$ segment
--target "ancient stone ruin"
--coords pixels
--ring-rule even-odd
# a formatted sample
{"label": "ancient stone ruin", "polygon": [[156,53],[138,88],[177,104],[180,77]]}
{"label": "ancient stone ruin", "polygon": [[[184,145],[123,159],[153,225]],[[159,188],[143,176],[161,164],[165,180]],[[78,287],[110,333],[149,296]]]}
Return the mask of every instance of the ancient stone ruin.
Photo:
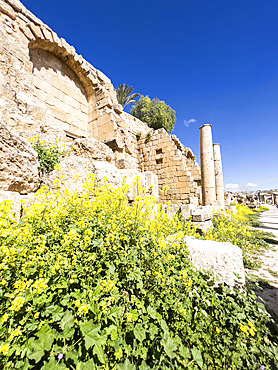
{"label": "ancient stone ruin", "polygon": [[[201,182],[204,182],[203,205],[214,204],[217,199],[212,194],[216,185],[207,185],[207,179],[211,176],[211,181],[215,182],[213,164],[209,165],[203,149],[203,172],[201,181],[201,172],[191,149],[184,147],[174,135],[170,135],[163,129],[153,131],[144,123],[122,110],[122,106],[118,104],[114,88],[109,79],[75,52],[74,48],[26,9],[18,0],[0,0],[0,38],[1,42],[0,87],[0,120],[10,130],[22,137],[31,137],[37,134],[43,135],[47,138],[54,137],[62,141],[70,141],[83,138],[96,140],[110,147],[112,151],[109,162],[120,170],[132,170],[140,173],[149,172],[157,176],[158,188],[168,185],[169,191],[160,196],[161,201],[171,200],[174,204],[202,204]],[[15,183],[8,186],[0,185],[3,190],[17,190]],[[148,175],[149,182],[154,180],[154,176]],[[210,200],[206,197],[210,186]],[[107,161],[106,156],[97,159]],[[221,193],[217,184],[217,194]],[[5,179],[1,179],[1,184],[5,183]],[[218,204],[222,207],[221,200]],[[34,190],[31,185],[30,191]]]}
{"label": "ancient stone ruin", "polygon": [[[191,149],[185,147],[175,135],[168,134],[164,129],[154,130],[138,119],[123,111],[122,106],[118,104],[114,87],[106,76],[77,54],[74,48],[30,12],[17,0],[0,0],[0,158],[0,199],[12,199],[17,212],[19,197],[27,197],[44,184],[51,188],[61,174],[58,169],[41,176],[37,154],[26,139],[39,135],[43,139],[51,143],[57,139],[65,144],[71,154],[61,160],[60,165],[66,186],[70,189],[76,190],[86,178],[88,172],[94,173],[100,182],[104,175],[113,186],[121,186],[123,181],[131,185],[128,194],[130,201],[135,197],[131,187],[135,177],[140,176],[142,185],[162,202],[170,201],[186,218],[192,214],[193,221],[211,226],[212,209],[224,208],[224,194],[221,158],[219,144],[212,145],[211,125],[204,125],[200,128],[201,138],[201,170]],[[213,243],[210,248],[208,241],[200,243],[188,240],[192,255],[200,267],[213,269],[219,259],[219,250],[225,256],[227,250],[238,257],[231,263],[230,259],[223,257],[223,281],[233,285],[235,269],[241,276],[241,283],[245,281],[241,253],[236,246]],[[169,186],[167,192],[158,191],[165,185]],[[207,249],[206,254],[203,249],[204,244]],[[75,174],[80,176],[73,180]]]}

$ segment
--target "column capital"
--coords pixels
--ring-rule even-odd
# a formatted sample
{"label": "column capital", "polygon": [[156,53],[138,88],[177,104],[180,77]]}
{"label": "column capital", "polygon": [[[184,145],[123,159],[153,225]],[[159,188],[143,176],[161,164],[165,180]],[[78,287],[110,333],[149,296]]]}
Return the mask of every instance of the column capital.
{"label": "column capital", "polygon": [[212,126],[211,124],[203,124],[203,125],[198,128],[200,129],[204,127],[207,126],[213,127]]}

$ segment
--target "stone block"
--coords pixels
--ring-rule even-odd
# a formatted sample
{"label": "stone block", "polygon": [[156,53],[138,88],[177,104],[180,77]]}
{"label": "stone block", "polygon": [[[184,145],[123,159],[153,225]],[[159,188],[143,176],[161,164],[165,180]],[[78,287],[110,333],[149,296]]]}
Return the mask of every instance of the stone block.
{"label": "stone block", "polygon": [[0,4],[0,11],[4,14],[8,15],[10,18],[15,19],[16,19],[16,14],[13,8],[6,3],[2,2]]}
{"label": "stone block", "polygon": [[230,287],[241,288],[245,283],[245,274],[242,256],[242,250],[238,247],[230,243],[224,242],[220,242],[196,239],[190,236],[186,236],[185,241],[189,251],[191,261],[198,270],[211,271],[219,278],[219,282],[216,284],[225,283]]}
{"label": "stone block", "polygon": [[33,23],[32,22],[28,24],[28,25],[30,29],[34,35],[36,39],[44,39],[44,37],[39,26],[37,26]]}
{"label": "stone block", "polygon": [[68,147],[71,152],[77,156],[79,156],[92,159],[93,160],[107,161],[110,162],[114,159],[114,155],[112,150],[106,145],[93,138],[79,138],[81,139],[77,139],[70,143]]}
{"label": "stone block", "polygon": [[210,206],[202,206],[195,210],[192,214],[192,221],[195,222],[203,222],[212,219],[213,215],[212,210]]}

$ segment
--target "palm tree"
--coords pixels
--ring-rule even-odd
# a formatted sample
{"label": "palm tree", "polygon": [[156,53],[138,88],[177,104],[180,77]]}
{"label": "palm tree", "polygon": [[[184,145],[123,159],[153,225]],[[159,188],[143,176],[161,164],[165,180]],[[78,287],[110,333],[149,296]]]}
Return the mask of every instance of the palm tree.
{"label": "palm tree", "polygon": [[127,105],[135,103],[135,98],[141,94],[135,93],[131,94],[133,90],[134,90],[132,86],[125,85],[125,83],[122,84],[118,85],[116,90],[116,94],[119,105],[120,103],[124,109]]}

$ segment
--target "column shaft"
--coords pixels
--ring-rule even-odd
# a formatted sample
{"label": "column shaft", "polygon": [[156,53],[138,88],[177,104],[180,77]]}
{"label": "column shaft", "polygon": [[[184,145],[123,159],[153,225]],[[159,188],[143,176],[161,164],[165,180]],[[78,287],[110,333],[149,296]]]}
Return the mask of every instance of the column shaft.
{"label": "column shaft", "polygon": [[210,205],[214,206],[216,201],[215,184],[214,158],[213,152],[212,137],[211,126],[210,124],[206,124],[200,127],[200,154],[201,172],[202,194],[202,205]]}
{"label": "column shaft", "polygon": [[225,209],[224,192],[223,179],[222,162],[221,157],[220,144],[213,144],[214,160],[215,178],[215,182],[216,200],[217,204],[221,209]]}

